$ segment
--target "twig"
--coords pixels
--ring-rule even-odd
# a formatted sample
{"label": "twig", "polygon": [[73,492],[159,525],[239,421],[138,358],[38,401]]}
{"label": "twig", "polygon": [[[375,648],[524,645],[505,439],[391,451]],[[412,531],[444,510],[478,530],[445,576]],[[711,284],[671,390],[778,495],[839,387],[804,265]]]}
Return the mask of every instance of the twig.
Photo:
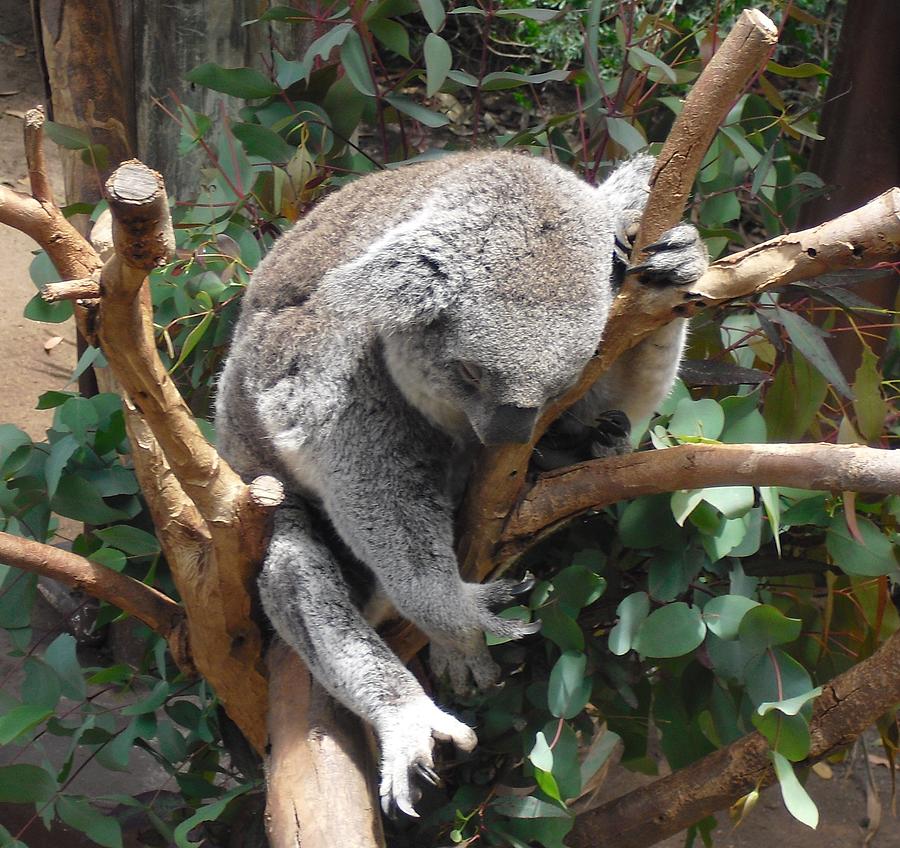
{"label": "twig", "polygon": [[78,590],[112,604],[127,613],[137,618],[169,641],[177,660],[190,656],[185,647],[184,612],[180,605],[159,591],[136,580],[71,552],[0,531],[0,561],[24,570],[50,577]]}
{"label": "twig", "polygon": [[48,283],[40,288],[41,298],[48,303],[71,300],[94,299],[100,297],[101,292],[100,283],[100,275],[98,273],[88,278],[62,281],[57,283]]}
{"label": "twig", "polygon": [[25,151],[32,197],[40,203],[54,204],[53,194],[45,163],[43,148],[43,127],[45,119],[43,106],[38,106],[26,112],[24,121]]}

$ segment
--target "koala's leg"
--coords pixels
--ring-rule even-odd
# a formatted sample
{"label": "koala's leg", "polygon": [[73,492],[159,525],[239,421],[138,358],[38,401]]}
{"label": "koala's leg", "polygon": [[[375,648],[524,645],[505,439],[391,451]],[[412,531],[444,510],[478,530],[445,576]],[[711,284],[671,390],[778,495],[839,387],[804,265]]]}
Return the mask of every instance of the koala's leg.
{"label": "koala's leg", "polygon": [[434,739],[451,741],[462,750],[472,750],[477,742],[473,730],[438,708],[425,694],[417,681],[366,622],[350,600],[342,575],[329,550],[315,538],[306,510],[300,505],[285,505],[276,513],[273,535],[259,580],[260,596],[265,611],[279,635],[302,655],[318,681],[339,701],[373,725],[381,745],[381,800],[386,813],[394,806],[415,817],[413,805],[420,794],[413,781],[414,776],[436,782],[432,752]]}
{"label": "koala's leg", "polygon": [[[324,506],[337,532],[356,555],[374,571],[382,587],[400,614],[422,627],[432,641],[432,668],[438,675],[446,671],[456,691],[465,691],[470,675],[478,686],[488,686],[500,674],[485,645],[484,632],[514,639],[535,631],[540,626],[501,618],[494,611],[526,588],[509,580],[483,585],[462,582],[453,546],[453,505],[446,493],[447,472],[453,456],[451,441],[398,399],[390,403],[397,390],[382,385],[382,393],[367,403],[357,403],[332,433],[329,453],[319,464],[329,472],[323,491]],[[368,388],[377,390],[377,374]]]}

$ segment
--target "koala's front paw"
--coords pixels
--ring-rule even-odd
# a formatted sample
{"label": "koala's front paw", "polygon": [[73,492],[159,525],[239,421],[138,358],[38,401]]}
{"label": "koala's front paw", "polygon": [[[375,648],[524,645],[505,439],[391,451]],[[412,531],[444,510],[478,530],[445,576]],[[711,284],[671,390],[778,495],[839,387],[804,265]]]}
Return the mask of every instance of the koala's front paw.
{"label": "koala's front paw", "polygon": [[381,750],[381,774],[380,795],[382,808],[388,816],[399,810],[412,817],[418,817],[413,805],[421,798],[421,790],[415,781],[424,780],[438,786],[440,779],[434,769],[433,748],[435,740],[450,741],[461,751],[472,751],[477,743],[477,737],[472,729],[440,709],[427,697],[423,696],[390,709],[375,724]]}
{"label": "koala's front paw", "polygon": [[668,285],[683,286],[696,282],[707,270],[709,263],[708,253],[696,228],[689,224],[681,224],[667,231],[660,240],[644,248],[645,258],[641,264],[628,268],[628,275],[637,274],[641,282],[654,285]]}
{"label": "koala's front paw", "polygon": [[497,683],[501,671],[492,659],[485,643],[483,633],[487,632],[500,638],[518,639],[541,630],[541,621],[527,622],[499,617],[495,611],[506,606],[518,597],[530,591],[536,582],[530,577],[522,581],[500,580],[485,584],[464,584],[467,600],[465,613],[461,617],[461,626],[458,631],[433,635],[430,658],[432,671],[439,676],[447,675],[454,692],[466,695],[470,689],[470,678],[480,690]]}
{"label": "koala's front paw", "polygon": [[630,440],[631,430],[631,423],[626,413],[620,410],[610,410],[600,414],[591,430],[591,440],[590,451],[593,458],[602,458],[629,453],[632,449]]}

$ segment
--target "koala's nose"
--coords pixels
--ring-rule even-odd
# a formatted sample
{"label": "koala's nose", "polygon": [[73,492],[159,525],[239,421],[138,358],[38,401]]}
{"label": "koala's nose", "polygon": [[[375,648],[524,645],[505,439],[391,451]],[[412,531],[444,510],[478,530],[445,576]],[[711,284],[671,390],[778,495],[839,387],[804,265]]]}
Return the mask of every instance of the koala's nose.
{"label": "koala's nose", "polygon": [[528,443],[531,439],[540,410],[536,407],[521,407],[510,404],[498,406],[488,420],[481,434],[481,440],[485,445],[490,446],[508,443]]}

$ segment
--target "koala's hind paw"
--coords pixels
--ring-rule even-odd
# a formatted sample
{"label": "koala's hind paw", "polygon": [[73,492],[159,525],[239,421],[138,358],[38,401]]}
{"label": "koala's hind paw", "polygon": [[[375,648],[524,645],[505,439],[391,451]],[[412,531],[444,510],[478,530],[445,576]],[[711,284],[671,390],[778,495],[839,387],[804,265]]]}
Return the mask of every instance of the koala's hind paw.
{"label": "koala's hind paw", "polygon": [[430,648],[430,664],[432,672],[438,677],[447,677],[454,693],[458,695],[469,695],[472,690],[472,681],[477,689],[486,689],[496,684],[500,676],[500,668],[491,658],[480,632],[473,635],[470,645],[462,648],[451,642],[433,639]]}
{"label": "koala's hind paw", "polygon": [[381,721],[376,724],[381,750],[381,774],[380,795],[382,808],[387,815],[392,815],[398,810],[412,817],[417,817],[414,807],[422,793],[416,781],[423,780],[434,785],[440,785],[440,777],[434,769],[433,748],[435,740],[450,741],[460,750],[471,751],[477,743],[477,737],[472,729],[440,709],[425,696],[395,708]]}
{"label": "koala's hind paw", "polygon": [[631,424],[627,414],[620,410],[610,410],[599,415],[591,431],[591,441],[590,450],[592,458],[602,458],[620,455],[630,452],[632,448],[630,440],[631,430]]}
{"label": "koala's hind paw", "polygon": [[653,285],[666,285],[683,286],[696,282],[707,270],[709,262],[708,253],[696,228],[689,224],[681,224],[667,231],[660,240],[644,248],[645,258],[642,263],[627,269],[629,275],[637,274],[641,282]]}

